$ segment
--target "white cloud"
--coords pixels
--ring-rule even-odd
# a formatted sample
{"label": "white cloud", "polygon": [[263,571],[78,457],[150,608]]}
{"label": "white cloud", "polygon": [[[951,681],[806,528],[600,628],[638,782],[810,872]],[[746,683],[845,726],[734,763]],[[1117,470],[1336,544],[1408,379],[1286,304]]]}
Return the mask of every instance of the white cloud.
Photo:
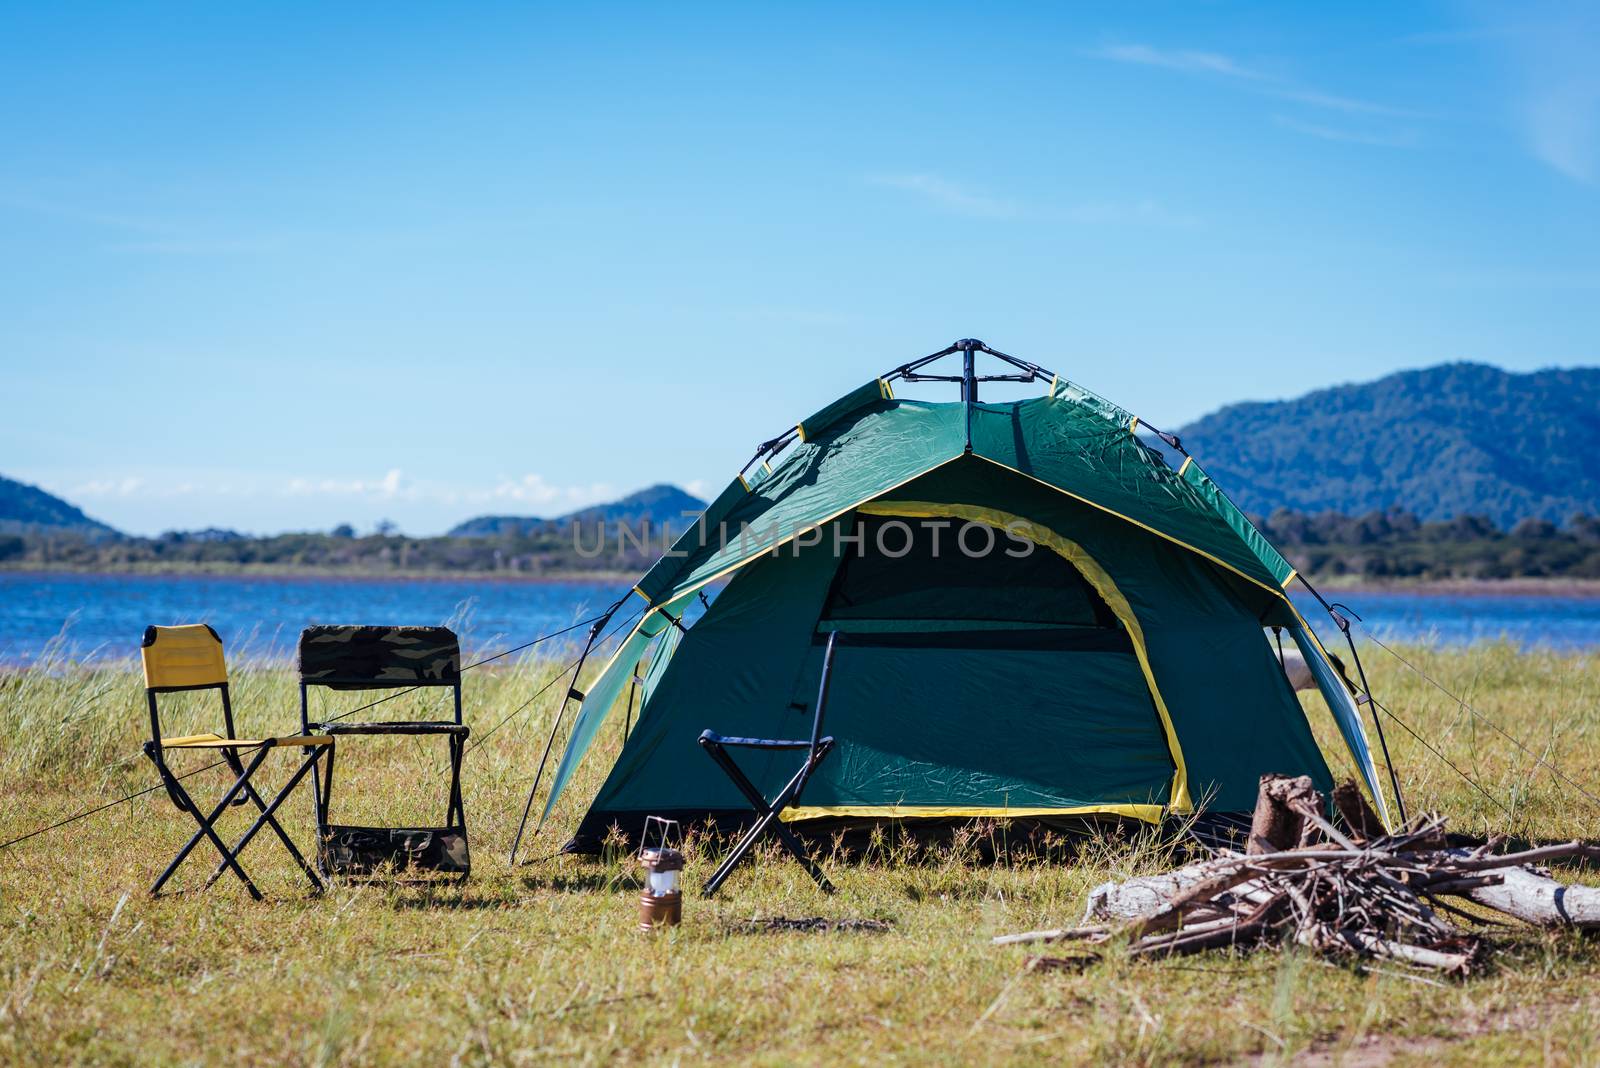
{"label": "white cloud", "polygon": [[1328,92],[1261,70],[1219,53],[1182,49],[1161,49],[1142,44],[1106,45],[1085,54],[1095,58],[1127,64],[1155,67],[1191,75],[1214,76],[1230,81],[1251,92],[1321,109],[1373,115],[1414,117],[1415,113],[1376,102]]}
{"label": "white cloud", "polygon": [[916,173],[897,175],[871,175],[866,180],[873,185],[910,192],[934,206],[970,216],[994,219],[1024,219],[1035,222],[1053,222],[1086,225],[1133,225],[1187,227],[1198,225],[1198,218],[1171,211],[1152,199],[1087,201],[1066,206],[1034,205],[982,195],[935,174]]}
{"label": "white cloud", "polygon": [[1400,148],[1413,147],[1416,143],[1414,135],[1408,132],[1392,135],[1375,134],[1357,130],[1352,130],[1305,122],[1278,114],[1273,121],[1283,128],[1328,141],[1372,146]]}
{"label": "white cloud", "polygon": [[180,256],[223,256],[278,252],[286,248],[287,242],[283,236],[261,236],[257,237],[189,237],[118,243],[106,247],[113,252],[138,253]]}
{"label": "white cloud", "polygon": [[[1519,109],[1524,135],[1534,156],[1563,175],[1583,183],[1593,183],[1600,174],[1600,65],[1581,68],[1546,70],[1531,66],[1528,72],[1528,88]],[[1593,46],[1600,50],[1600,40]]]}
{"label": "white cloud", "polygon": [[314,478],[296,477],[289,479],[281,491],[290,496],[304,496],[321,495],[385,500],[403,497],[414,499],[422,494],[421,487],[405,484],[400,469],[392,469],[376,480]]}
{"label": "white cloud", "polygon": [[130,476],[117,479],[93,479],[70,489],[70,496],[77,498],[103,498],[130,497],[145,490],[145,479]]}
{"label": "white cloud", "polygon": [[1140,44],[1105,45],[1088,53],[1094,57],[1124,63],[1150,66],[1190,73],[1208,73],[1249,80],[1264,79],[1266,75],[1245,67],[1226,55],[1210,52],[1190,50],[1163,50]]}
{"label": "white cloud", "polygon": [[536,473],[504,477],[495,482],[467,485],[406,478],[401,468],[393,468],[374,478],[297,476],[260,479],[201,481],[190,479],[172,482],[135,476],[90,479],[71,488],[69,497],[87,499],[169,498],[178,497],[220,497],[268,499],[275,497],[339,500],[370,503],[403,502],[567,510],[621,496],[618,488],[607,482],[568,485],[555,483]]}
{"label": "white cloud", "polygon": [[551,483],[540,474],[531,473],[514,478],[505,478],[485,493],[468,492],[467,499],[482,502],[507,502],[539,508],[574,508],[599,502],[618,495],[617,490],[608,483],[598,482],[586,485],[566,486]]}
{"label": "white cloud", "polygon": [[1018,213],[1018,207],[1013,203],[973,192],[958,184],[934,174],[924,173],[890,174],[868,176],[869,184],[910,192],[936,205],[959,214],[988,218],[1014,218]]}
{"label": "white cloud", "polygon": [[1533,157],[1569,179],[1591,185],[1600,179],[1600,44],[1600,8],[1584,0],[1531,0],[1512,6],[1470,5],[1465,9],[1482,17],[1478,24],[1404,37],[1399,43],[1416,46],[1465,47],[1478,51],[1509,75],[1509,85],[1500,89],[1508,120]]}
{"label": "white cloud", "polygon": [[1106,201],[1081,203],[1059,212],[1058,217],[1064,221],[1085,225],[1137,225],[1161,227],[1190,228],[1202,225],[1198,217],[1171,211],[1155,200],[1143,199],[1135,201]]}
{"label": "white cloud", "polygon": [[[1548,0],[1517,6],[1515,23],[1488,24],[1475,27],[1491,53],[1508,66],[1514,83],[1510,103],[1513,120],[1533,156],[1562,175],[1579,182],[1593,183],[1600,178],[1600,60],[1600,9],[1589,3]],[[1502,9],[1485,9],[1502,16]]]}

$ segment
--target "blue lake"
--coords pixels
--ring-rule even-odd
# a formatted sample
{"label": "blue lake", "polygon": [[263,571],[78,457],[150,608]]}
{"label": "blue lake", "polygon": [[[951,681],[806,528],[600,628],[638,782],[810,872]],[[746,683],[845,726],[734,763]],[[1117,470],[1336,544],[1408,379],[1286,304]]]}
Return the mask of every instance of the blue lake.
{"label": "blue lake", "polygon": [[136,654],[145,626],[209,622],[225,641],[230,654],[290,658],[301,629],[314,623],[367,623],[452,626],[471,650],[492,650],[519,643],[598,613],[628,591],[625,583],[495,581],[478,579],[412,580],[315,577],[265,577],[0,573],[0,663],[28,663],[59,634],[79,657],[130,657]]}
{"label": "blue lake", "polygon": [[[627,591],[627,583],[501,581],[486,579],[404,580],[359,578],[38,574],[0,572],[0,664],[33,662],[46,645],[60,634],[79,657],[134,656],[145,625],[208,621],[219,631],[233,653],[288,657],[301,628],[313,623],[451,624],[462,634],[468,647],[483,652],[524,641],[596,613]],[[1353,592],[1339,594],[1379,637],[1453,644],[1503,638],[1528,647],[1600,648],[1600,597],[1417,594],[1396,592]],[[1324,617],[1309,599],[1300,606],[1321,630]]]}

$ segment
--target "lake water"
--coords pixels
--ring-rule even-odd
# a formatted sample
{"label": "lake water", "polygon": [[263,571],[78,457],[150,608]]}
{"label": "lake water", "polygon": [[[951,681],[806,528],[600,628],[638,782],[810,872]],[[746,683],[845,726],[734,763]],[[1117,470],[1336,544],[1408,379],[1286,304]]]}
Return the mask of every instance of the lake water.
{"label": "lake water", "polygon": [[356,578],[49,574],[0,573],[0,663],[25,663],[35,659],[46,644],[62,634],[78,655],[89,657],[130,657],[136,655],[145,625],[209,622],[223,639],[230,654],[290,658],[301,629],[314,623],[367,623],[452,626],[471,650],[494,650],[525,641],[598,613],[628,590],[627,583],[493,581],[484,579],[406,580]]}
{"label": "lake water", "polygon": [[[480,579],[408,580],[363,578],[35,574],[0,572],[0,664],[33,662],[46,644],[65,632],[65,641],[82,657],[128,657],[135,654],[145,625],[208,622],[219,631],[231,653],[289,657],[300,630],[311,623],[451,624],[469,648],[486,652],[522,642],[596,613],[627,591],[626,583],[562,582],[540,583]],[[1339,594],[1380,638],[1456,644],[1505,638],[1522,646],[1600,648],[1600,597],[1417,594],[1398,592],[1355,592]],[[1309,599],[1300,606],[1320,631],[1325,617]]]}

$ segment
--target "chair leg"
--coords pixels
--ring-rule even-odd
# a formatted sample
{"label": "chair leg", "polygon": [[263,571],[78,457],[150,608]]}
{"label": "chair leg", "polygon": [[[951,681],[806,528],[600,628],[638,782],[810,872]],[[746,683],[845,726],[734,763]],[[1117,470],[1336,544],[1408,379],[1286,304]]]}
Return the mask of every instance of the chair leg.
{"label": "chair leg", "polygon": [[450,740],[451,781],[445,826],[465,830],[464,811],[460,782],[461,770],[465,749],[464,740],[458,735],[451,735]]}
{"label": "chair leg", "polygon": [[152,896],[158,895],[161,889],[202,838],[208,838],[224,858],[224,863],[241,880],[252,899],[259,901],[264,898],[214,829],[214,822],[240,792],[261,762],[267,750],[263,747],[257,751],[250,763],[224,794],[209,816],[203,816],[189,795],[175,779],[170,783],[182,796],[190,812],[194,815],[200,827],[156,880],[149,891]]}
{"label": "chair leg", "polygon": [[791,804],[812,769],[808,766],[802,768],[784,789],[772,805],[774,819],[770,826],[773,832],[791,855],[795,858],[825,893],[831,894],[836,891],[821,869],[811,857],[808,849],[803,841],[781,821],[781,812]]}
{"label": "chair leg", "polygon": [[325,864],[325,853],[324,846],[327,839],[328,816],[333,782],[334,761],[338,745],[328,746],[325,762],[319,774],[312,775],[314,810],[314,820],[316,831],[316,869],[324,879],[331,879],[332,875]]}
{"label": "chair leg", "polygon": [[769,804],[722,747],[713,742],[703,742],[706,748],[760,814],[756,823],[746,831],[734,848],[704,885],[702,893],[708,897],[714,895],[726,879],[768,830],[773,832],[791,855],[797,860],[825,893],[836,892],[820,868],[810,856],[803,842],[781,822],[780,813],[789,804],[805,779],[813,769],[808,765],[802,767],[779,794],[776,800]]}
{"label": "chair leg", "polygon": [[[275,796],[270,804],[264,802],[251,784],[246,782],[245,789],[248,796],[257,806],[261,814],[234,846],[231,853],[236,858],[264,825],[271,828],[310,881],[314,893],[320,893],[326,888],[276,819],[274,813],[309,771],[313,771],[322,754],[322,747],[315,747],[287,783]],[[222,874],[226,867],[226,861],[212,872],[205,885],[209,888]]]}
{"label": "chair leg", "polygon": [[822,891],[827,894],[833,894],[835,889],[820,867],[811,856],[803,841],[785,826],[780,819],[772,826],[779,839],[795,859],[807,872]]}
{"label": "chair leg", "polygon": [[713,896],[738,864],[745,858],[776,816],[776,812],[771,809],[764,811],[756,823],[749,828],[703,886],[702,894],[707,897]]}

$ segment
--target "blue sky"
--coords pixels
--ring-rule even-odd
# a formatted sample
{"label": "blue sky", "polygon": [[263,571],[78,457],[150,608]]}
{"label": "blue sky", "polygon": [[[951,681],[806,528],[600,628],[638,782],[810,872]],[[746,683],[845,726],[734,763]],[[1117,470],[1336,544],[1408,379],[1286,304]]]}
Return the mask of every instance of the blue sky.
{"label": "blue sky", "polygon": [[1,473],[36,482],[131,532],[219,525],[260,532],[391,520],[426,534],[483,511],[549,515],[660,480],[706,490],[723,484],[760,441],[872,375],[966,335],[1055,368],[1167,428],[1233,400],[1271,398],[1457,358],[1527,369],[1600,360],[1600,17],[1579,5],[1178,5],[548,5],[6,5],[0,12]]}

